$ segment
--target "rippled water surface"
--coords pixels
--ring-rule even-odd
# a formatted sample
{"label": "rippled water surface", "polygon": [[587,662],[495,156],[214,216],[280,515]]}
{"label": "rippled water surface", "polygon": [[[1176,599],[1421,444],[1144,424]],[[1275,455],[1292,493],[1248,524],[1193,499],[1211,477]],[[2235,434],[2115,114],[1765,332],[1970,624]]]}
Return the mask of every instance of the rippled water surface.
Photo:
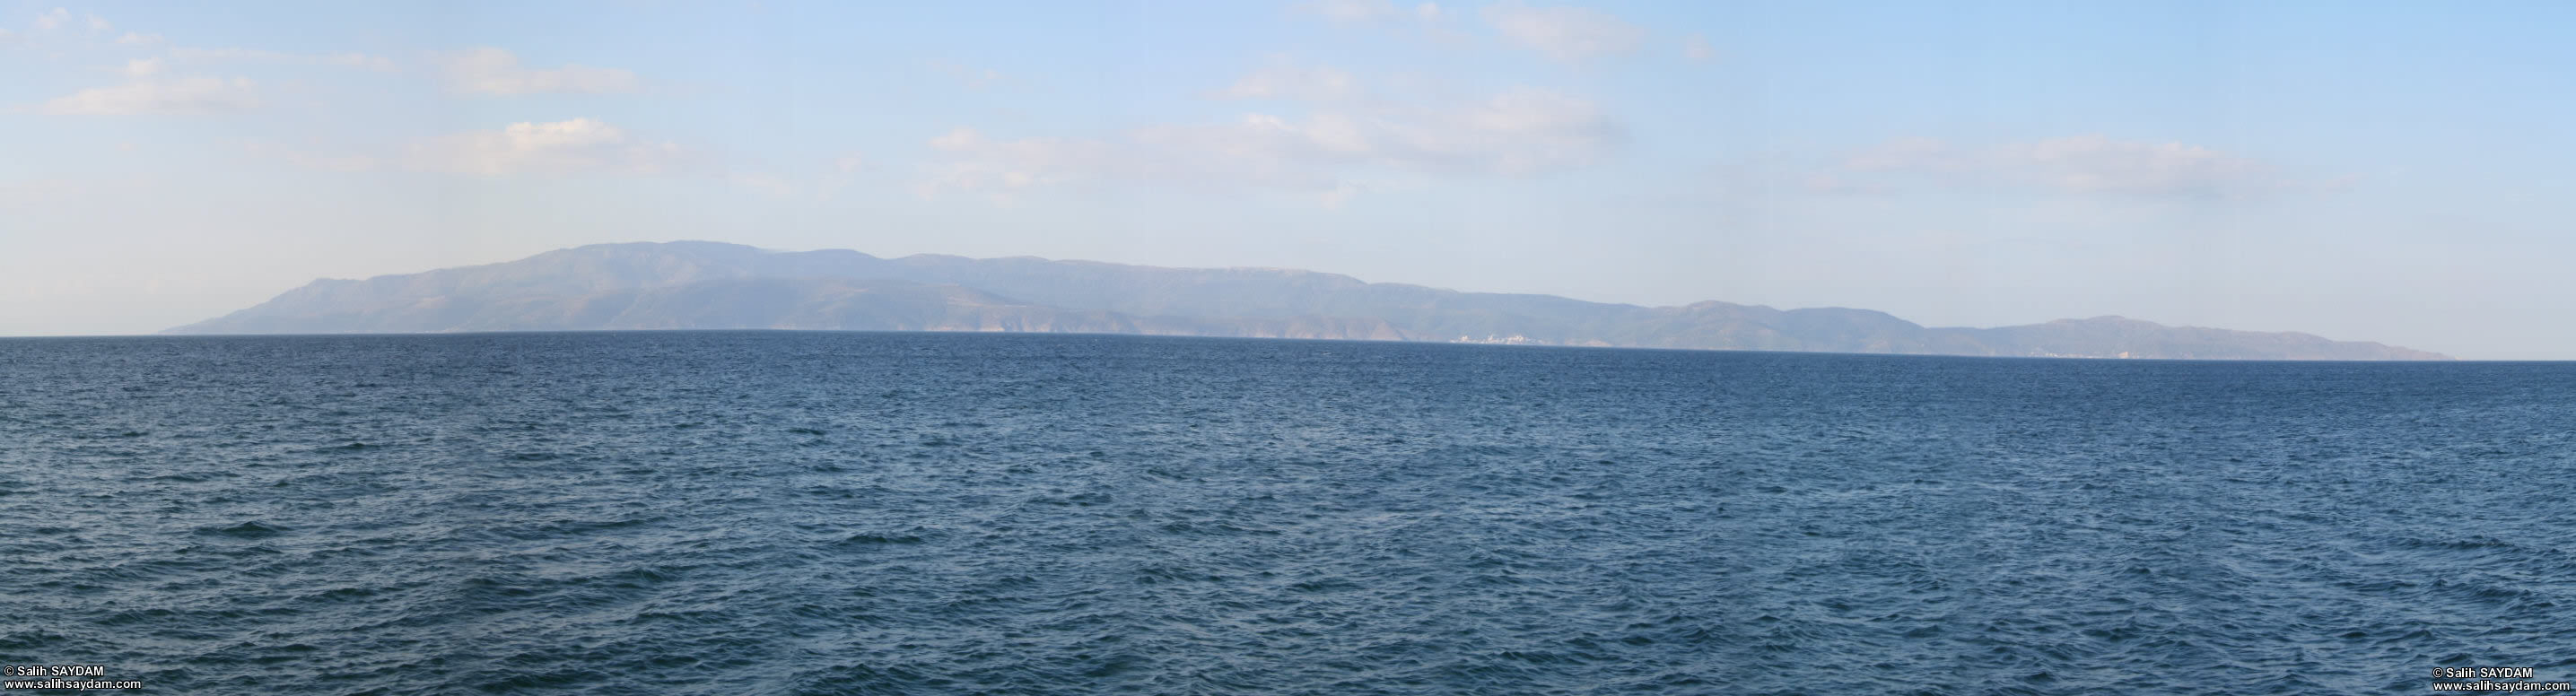
{"label": "rippled water surface", "polygon": [[2434,666],[2533,666],[2544,681],[2576,675],[2576,364],[2237,363],[2011,360],[1072,336],[742,332],[255,338],[26,339],[0,344],[0,664],[99,664],[155,693],[1037,694],[1708,693],[2425,693]]}

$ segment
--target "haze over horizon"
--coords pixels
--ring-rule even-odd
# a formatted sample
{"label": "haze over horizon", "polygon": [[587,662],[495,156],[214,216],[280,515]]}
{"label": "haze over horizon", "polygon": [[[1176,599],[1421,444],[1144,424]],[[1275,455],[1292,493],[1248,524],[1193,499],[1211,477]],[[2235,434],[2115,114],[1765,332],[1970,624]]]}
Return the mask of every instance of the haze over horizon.
{"label": "haze over horizon", "polygon": [[2576,5],[2484,4],[2475,16],[2428,5],[2129,3],[2069,7],[2030,3],[1440,3],[1334,0],[1213,5],[994,3],[909,7],[826,4],[455,3],[200,5],[0,0],[0,123],[19,136],[0,148],[0,335],[144,334],[246,307],[306,283],[500,262],[580,244],[703,239],[778,249],[1092,260],[1171,267],[1282,267],[1468,291],[1545,294],[1654,307],[1704,302],[1877,309],[1929,326],[1996,327],[2111,314],[2176,325],[2309,333],[2486,359],[2576,359],[2576,287],[2570,155],[2576,155],[2576,50],[2562,40]]}
{"label": "haze over horizon", "polygon": [[940,331],[1110,334],[1973,356],[2247,360],[2450,360],[2448,356],[2366,341],[2340,341],[2312,335],[2175,327],[2117,317],[2070,319],[2018,327],[1928,328],[1879,311],[1848,308],[1781,309],[1711,301],[1669,308],[1597,303],[1547,295],[1466,293],[1407,284],[1369,283],[1343,275],[1274,268],[1188,269],[1021,257],[982,259],[929,254],[887,259],[848,250],[789,252],[702,241],[588,245],[501,263],[372,278],[319,280],[252,307],[165,331],[176,334],[366,334],[660,330]]}

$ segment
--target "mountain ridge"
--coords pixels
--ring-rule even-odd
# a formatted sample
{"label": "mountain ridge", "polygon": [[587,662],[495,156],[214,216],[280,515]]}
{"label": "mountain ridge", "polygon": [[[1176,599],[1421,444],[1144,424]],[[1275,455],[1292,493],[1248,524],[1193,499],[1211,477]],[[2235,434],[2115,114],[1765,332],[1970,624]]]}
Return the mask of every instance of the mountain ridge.
{"label": "mountain ridge", "polygon": [[785,252],[715,241],[600,244],[554,250],[511,261],[351,280],[320,278],[255,306],[162,333],[412,333],[478,331],[763,328],[831,330],[1021,331],[1504,343],[1672,348],[2045,357],[2141,357],[2194,359],[2445,360],[2440,354],[2293,332],[2267,333],[2166,325],[2109,315],[1996,328],[1926,327],[1877,310],[1846,308],[1781,309],[1711,300],[1665,307],[1593,302],[1550,295],[1467,292],[1400,283],[1370,283],[1344,274],[1270,267],[1176,268],[1018,256],[986,259],[930,254],[885,258],[845,249]]}

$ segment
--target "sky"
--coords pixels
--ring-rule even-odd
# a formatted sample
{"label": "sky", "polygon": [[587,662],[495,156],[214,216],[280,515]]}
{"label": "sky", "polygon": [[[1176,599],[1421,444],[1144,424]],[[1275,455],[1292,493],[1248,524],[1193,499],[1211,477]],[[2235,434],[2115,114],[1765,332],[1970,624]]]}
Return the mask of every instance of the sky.
{"label": "sky", "polygon": [[143,334],[246,307],[317,278],[360,278],[506,260],[589,243],[705,239],[782,249],[1066,258],[1171,266],[1284,266],[1471,291],[1528,292],[1653,306],[1715,300],[1782,307],[1859,306],[1934,326],[1996,326],[2095,316],[2376,341],[2479,359],[2576,359],[2576,41],[2576,3],[1890,2],[1019,2],[175,3],[0,0],[0,335]]}

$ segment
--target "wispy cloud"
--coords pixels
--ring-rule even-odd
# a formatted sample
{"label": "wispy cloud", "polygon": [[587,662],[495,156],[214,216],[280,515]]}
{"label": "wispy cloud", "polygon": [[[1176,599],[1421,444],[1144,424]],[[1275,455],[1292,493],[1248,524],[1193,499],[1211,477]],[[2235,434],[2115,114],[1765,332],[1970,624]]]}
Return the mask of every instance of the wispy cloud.
{"label": "wispy cloud", "polygon": [[1390,0],[1314,0],[1293,5],[1296,10],[1320,16],[1331,21],[1345,23],[1366,23],[1396,20],[1437,21],[1446,18],[1448,11],[1438,4],[1427,2],[1402,7]]}
{"label": "wispy cloud", "polygon": [[953,80],[970,89],[980,90],[1006,82],[1008,77],[998,70],[991,68],[976,68],[944,59],[935,59],[928,62],[930,69],[934,72]]}
{"label": "wispy cloud", "polygon": [[1436,175],[1534,175],[1582,167],[1604,158],[1627,137],[1623,128],[1589,101],[1534,88],[1512,89],[1478,101],[1438,103],[1386,103],[1342,98],[1362,90],[1356,81],[1333,71],[1269,70],[1249,76],[1218,95],[1305,98],[1317,106],[1299,118],[1252,112],[1228,122],[1152,125],[1104,137],[992,138],[973,128],[958,128],[927,143],[944,158],[930,167],[917,191],[926,197],[948,192],[976,192],[1005,196],[1034,188],[1122,181],[1189,186],[1230,186],[1334,194],[1327,202],[1345,199],[1354,188],[1348,178],[1374,170]]}
{"label": "wispy cloud", "polygon": [[796,195],[804,188],[784,177],[764,172],[734,172],[723,177],[730,182],[771,197],[783,198]]}
{"label": "wispy cloud", "polygon": [[66,8],[56,7],[47,12],[39,14],[33,22],[34,29],[40,32],[50,32],[57,31],[73,23],[73,16]]}
{"label": "wispy cloud", "polygon": [[521,67],[518,57],[510,51],[492,47],[479,47],[450,54],[440,59],[449,90],[459,94],[506,96],[545,93],[615,93],[640,91],[642,83],[635,74],[627,70],[570,64],[550,69]]}
{"label": "wispy cloud", "polygon": [[[238,77],[229,80],[210,77],[165,80],[142,77],[128,84],[84,90],[45,102],[25,111],[61,115],[182,115],[239,112],[259,108],[263,103],[252,80]],[[142,76],[158,71],[157,65],[143,67]],[[137,67],[129,63],[128,72],[133,75]]]}
{"label": "wispy cloud", "polygon": [[374,171],[384,167],[386,161],[374,155],[338,153],[323,153],[300,150],[265,142],[245,142],[245,149],[252,155],[279,159],[303,168],[342,173],[350,173]]}
{"label": "wispy cloud", "polygon": [[1208,96],[1226,99],[1290,99],[1327,102],[1343,101],[1361,97],[1364,93],[1360,80],[1349,72],[1330,68],[1307,68],[1285,65],[1278,65],[1257,70],[1240,78],[1226,88],[1209,92]]}
{"label": "wispy cloud", "polygon": [[[304,168],[340,173],[403,171],[482,177],[673,176],[728,183],[773,196],[795,195],[806,187],[774,172],[731,165],[715,152],[686,147],[675,141],[643,136],[594,118],[575,118],[561,121],[513,123],[497,129],[465,131],[412,141],[406,144],[369,150],[316,151],[263,142],[249,144],[249,153]],[[817,180],[818,196],[844,185],[861,164],[856,153],[848,153],[830,162],[836,171]]]}
{"label": "wispy cloud", "polygon": [[817,179],[813,189],[815,200],[828,200],[852,183],[860,172],[866,168],[866,160],[860,152],[846,152],[830,160],[828,170]]}
{"label": "wispy cloud", "polygon": [[[30,25],[36,33],[54,33],[77,28],[85,29],[88,33],[99,33],[109,31],[113,25],[107,20],[97,15],[76,16],[66,8],[56,7],[35,16]],[[5,30],[0,30],[0,37],[9,36]]]}
{"label": "wispy cloud", "polygon": [[[11,112],[65,115],[199,115],[251,111],[265,106],[260,84],[246,77],[226,78],[202,75],[204,71],[174,70],[187,64],[232,61],[258,61],[390,70],[395,67],[389,59],[356,53],[305,55],[255,49],[178,47],[161,57],[130,59],[113,70],[129,79],[125,84],[86,89],[34,105],[10,108]],[[36,25],[47,31],[58,31],[72,21],[70,13],[58,8],[39,17]],[[114,40],[115,44],[133,46],[158,44],[162,37],[128,32]],[[86,26],[93,33],[104,33],[112,26],[103,19],[91,15]]]}
{"label": "wispy cloud", "polygon": [[657,142],[633,136],[622,129],[594,119],[580,118],[556,122],[519,122],[497,130],[456,133],[415,144],[410,151],[406,166],[421,170],[480,175],[605,173],[620,174],[659,174],[675,172],[691,162],[691,154],[672,141]]}
{"label": "wispy cloud", "polygon": [[1837,174],[1826,175],[1845,186],[1886,187],[1888,181],[1867,177],[1897,175],[1937,184],[2033,187],[2070,192],[2154,196],[2249,197],[2318,187],[2283,172],[2275,165],[2253,158],[2186,143],[2119,140],[2096,134],[1981,145],[1962,145],[1934,138],[1900,138],[1852,153]]}
{"label": "wispy cloud", "polygon": [[397,66],[391,59],[359,53],[317,54],[299,54],[248,48],[205,48],[180,47],[170,50],[170,58],[187,62],[248,61],[331,66],[382,71],[392,70]]}
{"label": "wispy cloud", "polygon": [[1561,61],[1581,61],[1595,58],[1631,54],[1645,41],[1647,33],[1644,28],[1598,10],[1570,7],[1536,8],[1512,4],[1483,7],[1481,14],[1507,42]]}
{"label": "wispy cloud", "polygon": [[1717,56],[1717,51],[1702,35],[1694,34],[1685,38],[1682,49],[1682,54],[1685,59],[1697,63],[1705,63],[1715,60]]}

